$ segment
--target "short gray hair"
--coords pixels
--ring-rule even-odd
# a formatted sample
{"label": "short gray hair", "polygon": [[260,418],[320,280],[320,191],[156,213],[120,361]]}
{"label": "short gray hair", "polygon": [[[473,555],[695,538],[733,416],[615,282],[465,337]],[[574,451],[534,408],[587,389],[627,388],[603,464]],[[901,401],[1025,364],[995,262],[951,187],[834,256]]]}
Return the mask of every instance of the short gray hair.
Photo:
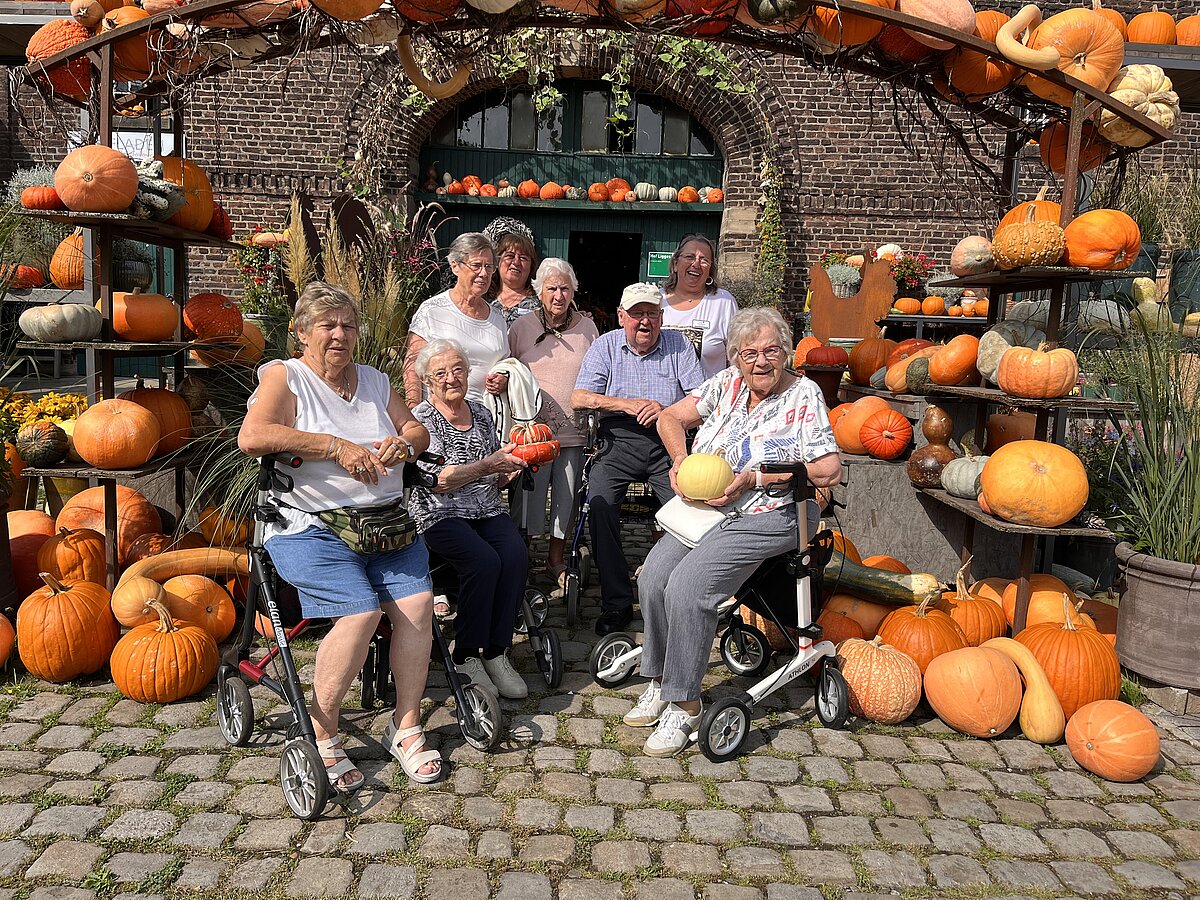
{"label": "short gray hair", "polygon": [[542,261],[532,282],[533,290],[540,296],[542,287],[546,278],[554,275],[565,276],[569,281],[574,292],[578,290],[578,280],[573,266],[563,258],[549,257]]}
{"label": "short gray hair", "polygon": [[448,263],[465,263],[469,257],[485,250],[491,252],[494,259],[496,252],[495,245],[487,235],[479,232],[467,232],[460,235],[453,240],[448,249],[447,257]]}
{"label": "short gray hair", "polygon": [[343,288],[323,282],[310,282],[299,296],[293,314],[293,327],[297,330],[301,329],[308,330],[322,314],[335,310],[348,309],[352,312],[354,325],[359,326],[359,314],[357,302],[353,296]]}
{"label": "short gray hair", "polygon": [[445,353],[453,353],[457,355],[469,372],[470,368],[470,361],[464,348],[456,341],[449,339],[435,339],[421,348],[417,355],[414,366],[417,375],[423,382],[427,377],[430,363],[434,358]]}
{"label": "short gray hair", "polygon": [[747,341],[753,338],[764,328],[773,329],[781,346],[788,350],[792,349],[792,338],[791,329],[777,310],[769,307],[751,307],[739,311],[732,319],[727,334],[727,347],[728,359],[732,362]]}

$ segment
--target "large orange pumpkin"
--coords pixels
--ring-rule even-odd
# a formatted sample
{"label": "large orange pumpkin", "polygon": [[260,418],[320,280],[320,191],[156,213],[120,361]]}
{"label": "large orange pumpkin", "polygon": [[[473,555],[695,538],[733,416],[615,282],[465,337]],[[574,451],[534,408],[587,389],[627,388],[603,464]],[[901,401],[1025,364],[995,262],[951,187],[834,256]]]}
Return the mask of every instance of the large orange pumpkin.
{"label": "large orange pumpkin", "polygon": [[86,581],[104,586],[106,580],[106,560],[103,534],[91,529],[70,530],[63,527],[58,534],[45,542],[38,551],[38,567],[40,572],[46,572],[62,582]]}
{"label": "large orange pumpkin", "polygon": [[[140,492],[119,483],[116,487],[118,566],[125,566],[130,545],[143,534],[162,531],[162,520],[157,510]],[[105,531],[104,500],[104,486],[98,486],[82,491],[69,499],[60,512],[55,522],[55,527],[72,529],[89,528],[101,532]]]}
{"label": "large orange pumpkin", "polygon": [[78,676],[96,672],[106,664],[117,641],[118,628],[109,606],[109,593],[104,587],[88,582],[75,582],[64,585],[47,573],[41,577],[45,585],[28,596],[18,609],[16,630],[20,658],[26,669],[36,677],[56,683],[66,682]]}
{"label": "large orange pumpkin", "polygon": [[1177,25],[1170,14],[1159,10],[1155,3],[1151,11],[1139,13],[1130,20],[1127,26],[1127,40],[1131,43],[1143,43],[1161,45],[1173,45],[1177,43]]}
{"label": "large orange pumpkin", "polygon": [[[1000,55],[992,56],[977,51],[960,49],[947,55],[944,61],[945,74],[953,87],[970,99],[975,99],[1002,91],[1013,81],[1017,70]],[[987,42],[994,42],[999,28],[1009,20],[1008,14],[995,10],[984,10],[975,12],[975,34]]]}
{"label": "large orange pumpkin", "polygon": [[1177,24],[1177,38],[1176,43],[1180,46],[1200,46],[1200,15],[1192,15],[1180,20]]}
{"label": "large orange pumpkin", "polygon": [[37,79],[47,81],[56,92],[77,98],[87,97],[91,91],[91,66],[88,58],[77,58],[66,64],[60,64],[42,73],[36,63],[69,49],[91,37],[88,29],[74,19],[61,18],[52,20],[39,28],[31,37],[26,47],[26,56]]}
{"label": "large orange pumpkin", "polygon": [[1044,623],[1025,629],[1016,635],[1016,640],[1028,647],[1041,665],[1069,721],[1079,708],[1096,700],[1113,700],[1119,696],[1121,687],[1120,664],[1114,647],[1093,628],[1080,628],[1069,618],[1072,610],[1068,599],[1063,597],[1064,617],[1069,617],[1063,624]]}
{"label": "large orange pumpkin", "polygon": [[839,667],[847,683],[851,713],[877,723],[891,725],[899,724],[910,716],[920,701],[922,682],[921,672],[912,658],[893,647],[887,645],[877,636],[870,640],[850,639],[838,646]]}
{"label": "large orange pumpkin", "polygon": [[[113,42],[113,48],[115,75],[121,80],[136,81],[146,79],[151,75],[157,55],[151,48],[151,40],[159,41],[159,35],[147,31]],[[107,32],[147,18],[151,15],[145,10],[135,6],[127,5],[113,11],[105,17],[101,31]]]}
{"label": "large orange pumpkin", "polygon": [[959,385],[971,383],[978,384],[981,377],[976,366],[980,340],[974,335],[961,334],[951,339],[946,345],[938,349],[929,359],[929,374],[931,381],[939,385]]}
{"label": "large orange pumpkin", "polygon": [[1000,230],[1009,225],[1027,222],[1029,210],[1033,210],[1033,221],[1046,221],[1058,224],[1061,218],[1061,204],[1045,199],[1049,189],[1049,184],[1044,184],[1040,189],[1034,200],[1023,202],[1014,207],[1003,216],[998,224],[994,234],[998,234]]}
{"label": "large orange pumpkin", "polygon": [[531,179],[528,179],[519,183],[517,189],[518,197],[529,199],[535,199],[539,197],[540,191],[540,187],[537,182]]}
{"label": "large orange pumpkin", "polygon": [[1047,442],[1022,440],[1010,443],[994,451],[985,464],[980,477],[983,496],[995,516],[1017,524],[1051,528],[1059,527],[1069,521],[1082,510],[1087,501],[1089,492],[1086,470],[1077,456],[1068,449]]}
{"label": "large orange pumpkin", "polygon": [[199,528],[204,537],[213,545],[226,546],[240,546],[246,543],[250,535],[251,525],[248,520],[230,518],[221,507],[210,506],[202,509],[199,515]]}
{"label": "large orange pumpkin", "polygon": [[564,198],[565,194],[563,187],[556,182],[550,181],[543,185],[540,189],[539,193],[540,199],[547,200],[560,200]]}
{"label": "large orange pumpkin", "polygon": [[266,349],[266,339],[258,325],[250,321],[243,321],[241,335],[236,338],[224,336],[210,338],[198,341],[193,353],[195,358],[206,365],[212,366],[225,364],[244,366],[252,366],[261,361]]}
{"label": "large orange pumpkin", "polygon": [[[1060,54],[1059,70],[1103,91],[1118,73],[1124,63],[1125,43],[1118,29],[1104,17],[1089,9],[1075,8],[1053,15],[1038,26],[1029,39],[1028,46],[1031,50],[1054,49]],[[1074,92],[1036,76],[1029,76],[1024,83],[1033,94],[1064,106],[1069,106]]]}
{"label": "large orange pumpkin", "polygon": [[972,593],[967,584],[966,577],[969,561],[957,572],[954,590],[943,592],[937,603],[937,608],[948,614],[962,630],[969,646],[978,646],[988,640],[1005,634],[1008,626],[1003,610],[994,602]]}
{"label": "large orange pumpkin", "polygon": [[966,647],[945,653],[932,660],[924,675],[925,694],[930,706],[946,724],[958,731],[979,738],[999,738],[1011,725],[1019,713],[1022,696],[1022,681],[1016,665],[1005,654],[990,648]]}
{"label": "large orange pumpkin", "polygon": [[211,222],[213,210],[213,197],[211,184],[204,170],[193,161],[176,156],[158,157],[164,164],[163,178],[183,187],[186,201],[185,206],[168,221],[179,227],[204,232]]}
{"label": "large orange pumpkin", "polygon": [[201,340],[217,338],[235,338],[242,333],[243,319],[240,311],[236,304],[226,296],[218,293],[204,292],[192,296],[184,306],[183,316],[185,325]]}
{"label": "large orange pumpkin", "polygon": [[1066,397],[1076,386],[1079,373],[1079,367],[1075,354],[1067,348],[1050,349],[1021,347],[1009,347],[1002,356],[996,374],[996,382],[1001,389],[1012,396],[1033,399],[1048,399]]}
{"label": "large orange pumpkin", "polygon": [[[841,12],[836,9],[817,7],[812,10],[807,22],[807,28],[814,37],[818,48],[824,52],[836,51],[839,47],[846,48],[859,46],[868,43],[880,34],[884,23],[864,16]],[[896,0],[867,0],[867,4],[894,11],[896,7]]]}
{"label": "large orange pumpkin", "polygon": [[890,460],[898,458],[911,444],[913,432],[912,425],[904,415],[892,409],[888,408],[874,413],[866,419],[860,431],[859,438],[869,455],[877,459]]}
{"label": "large orange pumpkin", "polygon": [[841,612],[824,610],[817,620],[817,624],[822,630],[822,638],[838,646],[845,640],[853,638],[861,639],[863,635],[862,627],[853,619]]}
{"label": "large orange pumpkin", "polygon": [[889,408],[887,401],[880,397],[868,396],[855,401],[851,409],[840,418],[835,429],[835,438],[840,448],[847,453],[858,454],[866,454],[866,448],[861,439],[862,426],[868,418],[875,413]]}
{"label": "large orange pumpkin", "polygon": [[877,634],[885,642],[912,657],[923,674],[935,658],[950,651],[968,646],[967,638],[957,623],[946,613],[934,607],[937,597],[930,597],[917,606],[901,607],[892,611],[880,624]]}
{"label": "large orange pumpkin", "polygon": [[160,294],[142,293],[138,288],[131,292],[114,292],[112,304],[112,327],[117,336],[127,341],[152,342],[171,340],[175,335],[179,320],[179,308],[170,298]]}
{"label": "large orange pumpkin", "polygon": [[860,553],[854,543],[841,532],[833,529],[832,533],[834,550],[857,564],[862,562]]}
{"label": "large orange pumpkin", "polygon": [[72,436],[75,449],[79,456],[90,465],[104,469],[125,469],[143,465],[152,457],[161,435],[161,428],[154,414],[136,403],[120,399],[110,399],[94,404],[77,417]]}
{"label": "large orange pumpkin", "polygon": [[1104,270],[1120,270],[1129,268],[1137,259],[1141,246],[1140,228],[1128,214],[1120,210],[1100,209],[1083,213],[1071,221],[1065,229],[1067,246],[1066,259],[1068,265]]}
{"label": "large orange pumpkin", "polygon": [[210,634],[201,627],[185,622],[172,620],[167,608],[157,601],[149,601],[160,621],[135,627],[118,642],[112,651],[111,667],[114,683],[125,697],[144,703],[168,703],[191,696],[207,686],[216,673],[219,657],[217,645]]}
{"label": "large orange pumpkin", "polygon": [[1109,7],[1103,6],[1102,0],[1092,0],[1091,8],[1098,14],[1104,17],[1116,27],[1123,40],[1128,40],[1127,33],[1127,24],[1123,15],[1118,11]]}
{"label": "large orange pumpkin", "polygon": [[234,627],[236,612],[231,597],[222,586],[212,579],[202,575],[177,575],[163,583],[164,601],[173,616],[203,627],[218,643],[228,637]]}
{"label": "large orange pumpkin", "polygon": [[896,348],[896,342],[886,338],[865,338],[853,347],[849,355],[849,375],[852,382],[861,386],[868,385],[871,377],[878,369],[885,366],[887,359]]}
{"label": "large orange pumpkin", "polygon": [[1066,724],[1065,740],[1072,757],[1082,767],[1108,781],[1129,782],[1140,780],[1153,770],[1160,757],[1161,743],[1156,727],[1143,713],[1126,703],[1114,699],[1094,701],[1079,708]]}
{"label": "large orange pumpkin", "polygon": [[793,355],[793,368],[798,369],[802,368],[806,362],[808,353],[812,350],[823,346],[822,342],[816,337],[811,335],[807,335],[798,342]]}
{"label": "large orange pumpkin", "polygon": [[133,389],[120,393],[117,398],[132,402],[150,411],[159,424],[160,436],[153,452],[155,456],[171,453],[183,448],[188,442],[191,432],[191,412],[185,400],[177,393],[165,388],[146,388],[140,375]]}
{"label": "large orange pumpkin", "polygon": [[[1038,140],[1040,155],[1043,163],[1058,175],[1065,175],[1066,169],[1069,134],[1068,124],[1061,122],[1054,122],[1047,126],[1041,133]],[[1077,171],[1081,173],[1090,171],[1102,165],[1111,150],[1111,144],[1100,135],[1098,128],[1090,122],[1084,122],[1081,131],[1081,142]]]}
{"label": "large orange pumpkin", "polygon": [[[1074,593],[1066,583],[1054,576],[1046,573],[1035,573],[1030,576],[1031,593],[1026,616],[1026,627],[1047,622],[1058,625],[1063,623],[1063,606],[1062,599],[1065,594],[1073,601]],[[1015,626],[1015,614],[1018,589],[1018,583],[1014,580],[1005,584],[1001,594],[1001,605],[1004,616],[1009,626]],[[1073,616],[1078,625],[1079,620]]]}
{"label": "large orange pumpkin", "polygon": [[123,153],[100,145],[89,145],[71,151],[57,167],[54,188],[68,209],[80,212],[116,213],[126,211],[133,202],[138,188],[137,170],[132,161]]}
{"label": "large orange pumpkin", "polygon": [[37,589],[41,582],[38,576],[39,569],[37,559],[40,549],[55,533],[53,519],[42,510],[15,510],[8,512],[6,517],[9,534],[9,550],[12,562],[12,573],[18,597],[23,598]]}

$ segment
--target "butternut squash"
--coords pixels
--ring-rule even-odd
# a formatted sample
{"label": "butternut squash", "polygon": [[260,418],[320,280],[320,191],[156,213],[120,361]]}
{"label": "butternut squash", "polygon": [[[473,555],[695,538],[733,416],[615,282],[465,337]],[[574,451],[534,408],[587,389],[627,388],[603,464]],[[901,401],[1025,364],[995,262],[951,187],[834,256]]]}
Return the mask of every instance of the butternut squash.
{"label": "butternut squash", "polygon": [[1017,666],[1025,683],[1025,690],[1020,707],[1019,724],[1023,733],[1029,740],[1043,744],[1053,744],[1062,740],[1066,725],[1066,719],[1063,708],[1054,691],[1041,665],[1031,651],[1021,643],[1006,637],[998,637],[984,642],[981,646],[999,651],[1011,659]]}
{"label": "butternut squash", "polygon": [[177,575],[194,574],[204,575],[221,582],[236,575],[249,576],[248,551],[223,548],[206,548],[201,549],[170,551],[143,559],[126,569],[119,581],[118,585],[137,577],[147,578],[160,584]]}
{"label": "butternut squash", "polygon": [[1032,70],[1045,71],[1057,68],[1061,60],[1061,56],[1055,48],[1032,49],[1020,42],[1020,34],[1028,29],[1031,35],[1042,21],[1041,10],[1035,5],[1029,4],[1024,7],[1006,23],[999,28],[996,37],[997,48],[1006,59],[1018,65]]}

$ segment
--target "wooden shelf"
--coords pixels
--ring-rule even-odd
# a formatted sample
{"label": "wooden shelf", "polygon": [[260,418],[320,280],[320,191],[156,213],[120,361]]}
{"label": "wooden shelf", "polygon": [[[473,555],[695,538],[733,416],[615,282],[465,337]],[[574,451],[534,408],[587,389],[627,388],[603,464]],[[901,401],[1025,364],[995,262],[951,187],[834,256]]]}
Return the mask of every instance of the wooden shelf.
{"label": "wooden shelf", "polygon": [[1134,403],[1073,395],[1062,398],[1048,399],[1030,399],[1014,397],[997,388],[989,388],[974,386],[937,386],[935,395],[948,395],[973,400],[982,401],[1015,408],[1038,409],[1072,409],[1105,411],[1112,410],[1132,410],[1136,408]]}
{"label": "wooden shelf", "polygon": [[125,214],[89,213],[65,211],[19,210],[21,215],[58,222],[74,227],[112,226],[121,236],[156,245],[169,245],[181,242],[187,244],[232,249],[244,249],[244,245],[225,240],[215,236],[178,227],[168,223],[134,217]]}
{"label": "wooden shelf", "polygon": [[165,357],[196,349],[214,349],[232,352],[237,350],[239,345],[223,343],[184,342],[168,341],[148,343],[119,341],[65,342],[61,343],[22,341],[17,344],[18,349],[71,351],[82,350],[93,350],[117,353],[134,356],[150,356]]}
{"label": "wooden shelf", "polygon": [[141,466],[126,469],[112,470],[98,468],[84,463],[66,463],[50,467],[26,467],[21,474],[28,476],[113,479],[121,477],[136,477],[153,474],[187,465],[196,454],[194,450],[185,449],[176,453],[153,459]]}
{"label": "wooden shelf", "polygon": [[985,513],[976,501],[954,497],[942,489],[915,487],[917,491],[944,505],[957,510],[977,522],[981,523],[997,532],[1042,537],[1086,537],[1102,540],[1116,540],[1115,536],[1106,529],[1067,526],[1056,528],[1046,528],[1014,524]]}
{"label": "wooden shelf", "polygon": [[984,274],[941,280],[929,283],[929,287],[999,287],[1025,291],[1048,288],[1067,282],[1093,282],[1141,277],[1155,277],[1153,273],[1122,270],[1097,270],[1081,267],[1042,266],[1038,267],[1025,267],[1004,271],[999,270]]}
{"label": "wooden shelf", "polygon": [[881,326],[889,324],[947,326],[953,326],[957,327],[966,326],[985,328],[990,324],[987,318],[982,316],[972,316],[968,317],[956,316],[935,316],[900,314],[888,314],[876,320],[877,324]]}
{"label": "wooden shelf", "polygon": [[699,214],[722,214],[725,203],[688,203],[653,201],[628,202],[624,201],[602,201],[548,200],[520,198],[476,197],[464,195],[440,195],[422,192],[416,194],[416,200],[426,203],[436,203],[446,206],[484,206],[502,208],[534,208],[544,210],[599,210],[630,213]]}

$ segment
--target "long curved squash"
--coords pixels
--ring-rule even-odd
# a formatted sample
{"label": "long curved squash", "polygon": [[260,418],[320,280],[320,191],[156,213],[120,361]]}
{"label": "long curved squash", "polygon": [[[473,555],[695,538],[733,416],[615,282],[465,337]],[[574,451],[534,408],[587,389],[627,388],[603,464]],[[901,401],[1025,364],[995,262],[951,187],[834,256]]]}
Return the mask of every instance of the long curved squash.
{"label": "long curved squash", "polygon": [[249,576],[248,551],[222,548],[205,548],[201,549],[170,551],[143,559],[126,569],[119,580],[118,585],[136,577],[148,578],[160,584],[177,575],[194,574],[204,575],[218,581],[223,581],[236,575]]}
{"label": "long curved squash", "polygon": [[998,29],[996,37],[996,45],[1003,56],[1011,62],[1026,68],[1041,71],[1046,71],[1058,68],[1062,58],[1057,49],[1050,47],[1033,50],[1020,42],[1019,35],[1027,29],[1032,33],[1042,21],[1041,11],[1036,5],[1028,4]]}
{"label": "long curved squash", "polygon": [[397,39],[397,50],[405,74],[421,92],[435,100],[447,99],[458,94],[466,84],[471,73],[472,67],[469,61],[460,65],[453,75],[446,81],[441,83],[432,81],[424,74],[414,55],[411,39],[406,33]]}
{"label": "long curved squash", "polygon": [[824,571],[824,587],[827,592],[846,593],[864,599],[891,606],[905,606],[918,605],[928,598],[940,596],[941,586],[934,575],[921,573],[903,574],[857,564],[835,551]]}
{"label": "long curved squash", "polygon": [[1056,743],[1062,739],[1065,731],[1066,719],[1063,708],[1050,684],[1040,663],[1029,649],[1019,642],[1007,637],[996,637],[985,642],[979,646],[996,650],[1009,657],[1017,666],[1025,683],[1025,692],[1020,706],[1019,722],[1022,732],[1029,740],[1043,744]]}

